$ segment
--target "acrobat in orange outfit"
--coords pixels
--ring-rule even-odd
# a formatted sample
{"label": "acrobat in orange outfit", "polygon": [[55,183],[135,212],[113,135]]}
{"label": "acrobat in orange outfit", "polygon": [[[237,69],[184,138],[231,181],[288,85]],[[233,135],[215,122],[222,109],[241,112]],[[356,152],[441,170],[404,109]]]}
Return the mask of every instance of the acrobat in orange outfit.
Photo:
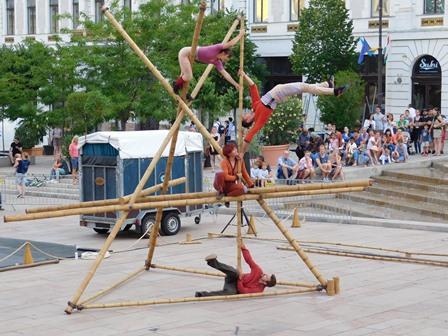
{"label": "acrobat in orange outfit", "polygon": [[246,114],[243,118],[243,127],[250,129],[245,138],[241,155],[242,155],[248,150],[249,145],[253,138],[264,126],[268,121],[278,103],[285,101],[288,97],[305,93],[310,93],[316,95],[331,95],[338,96],[345,92],[347,86],[335,88],[333,80],[329,80],[325,82],[317,84],[309,84],[301,82],[297,82],[277,85],[262,97],[260,97],[257,87],[250,77],[242,71],[240,69],[240,74],[242,74],[245,80],[249,85],[253,112]]}
{"label": "acrobat in orange outfit", "polygon": [[239,157],[236,145],[233,143],[228,143],[223,148],[223,154],[225,157],[221,163],[222,172],[219,172],[215,174],[214,188],[218,191],[219,195],[234,196],[239,196],[247,192],[247,189],[238,178],[238,165],[241,160],[241,172],[244,180],[249,188],[253,187],[254,185],[245,167],[244,161]]}

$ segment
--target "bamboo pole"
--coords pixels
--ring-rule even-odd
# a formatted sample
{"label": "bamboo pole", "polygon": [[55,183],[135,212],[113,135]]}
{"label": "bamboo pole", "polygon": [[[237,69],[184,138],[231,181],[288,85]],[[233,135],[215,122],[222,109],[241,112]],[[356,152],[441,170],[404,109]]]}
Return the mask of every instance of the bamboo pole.
{"label": "bamboo pole", "polygon": [[[159,228],[161,224],[163,213],[163,208],[157,208],[157,212],[155,218],[155,222],[152,228],[149,244],[148,254],[145,263],[145,269],[148,270],[153,258],[156,246]],[[165,175],[161,192],[164,194],[168,191],[168,183],[171,178],[171,173],[175,150],[177,142],[180,124],[176,128],[172,138],[169,154],[165,170]],[[203,22],[206,6],[205,2],[200,2],[200,11],[196,23],[191,48],[189,60],[192,68],[194,63],[196,52],[198,45],[199,37]],[[189,82],[184,84],[182,91],[182,100],[185,101],[189,86]],[[184,110],[180,105],[177,112],[177,117],[184,118]]]}
{"label": "bamboo pole", "polygon": [[309,190],[283,193],[279,192],[275,193],[269,193],[265,195],[257,194],[245,194],[241,196],[231,197],[224,197],[219,200],[216,196],[191,199],[187,197],[176,196],[171,199],[168,196],[175,196],[173,195],[167,195],[168,199],[164,201],[135,203],[132,205],[113,205],[107,206],[64,210],[29,214],[14,215],[4,216],[4,223],[9,222],[53,218],[69,216],[85,214],[93,214],[107,212],[126,211],[154,208],[178,207],[187,206],[228,202],[243,201],[257,200],[262,197],[266,199],[299,196],[306,196],[328,194],[363,191],[361,187],[354,188],[323,189],[321,190]]}
{"label": "bamboo pole", "polygon": [[127,276],[116,283],[112,285],[107,288],[100,291],[81,302],[80,305],[93,301],[100,297],[105,295],[114,289],[118,288],[119,287],[130,280],[131,279],[142,273],[145,269],[146,268],[142,267],[128,275]]}
{"label": "bamboo pole", "polygon": [[[433,256],[448,257],[448,254],[440,253],[431,253],[411,251],[407,251],[403,250],[395,249],[384,248],[358,244],[352,244],[336,242],[319,241],[303,240],[296,240],[301,244],[314,244],[331,245],[349,247],[364,249],[378,250],[380,251],[393,252],[408,255],[408,256],[412,255]],[[287,240],[280,238],[255,237],[246,235],[242,238],[247,239],[275,242],[282,241],[287,242]],[[233,234],[225,234],[209,232],[208,234],[208,238],[234,238],[237,236]],[[282,247],[282,249],[286,250],[295,251],[291,247]],[[420,259],[423,260],[431,260],[429,259]],[[357,253],[356,251],[351,253]]]}
{"label": "bamboo pole", "polygon": [[[151,264],[151,268],[160,269],[171,271],[175,271],[179,272],[210,276],[217,277],[225,277],[225,274],[221,272],[215,272],[199,270],[187,268],[182,268],[178,267],[161,265],[157,264]],[[309,283],[301,282],[294,282],[277,280],[277,285],[282,286],[302,287],[309,288],[318,289],[318,285]]]}
{"label": "bamboo pole", "polygon": [[[90,201],[64,205],[54,206],[35,208],[26,209],[26,213],[30,214],[33,213],[45,212],[65,210],[69,209],[86,208],[98,206],[103,206],[121,204],[125,204],[130,199],[130,195],[120,198],[111,199],[95,201]],[[143,190],[140,196],[144,196],[152,194],[158,191],[162,188],[162,183]],[[170,187],[176,186],[182,184],[186,182],[186,177],[182,177],[177,179],[168,181]],[[143,200],[143,198],[138,198],[136,202]]]}
{"label": "bamboo pole", "polygon": [[[237,204],[237,245],[237,269],[240,274],[242,273],[242,253],[241,249],[242,245],[242,213],[243,209],[241,201],[238,201]],[[241,153],[242,149],[243,144],[242,139],[243,136],[242,127],[243,99],[244,87],[243,77],[240,73],[239,80],[239,103],[238,134],[238,148]],[[240,70],[244,70],[244,35],[240,40],[240,62],[239,66]],[[238,175],[241,180],[242,178],[242,160],[245,158],[241,158],[241,160],[238,160]],[[244,17],[241,17],[240,22],[240,30],[243,31],[245,30]]]}
{"label": "bamboo pole", "polygon": [[[175,122],[165,138],[150,164],[146,170],[129,201],[130,205],[126,205],[127,209],[119,210],[123,211],[121,215],[110,232],[97,257],[91,268],[85,277],[80,286],[65,310],[66,314],[71,314],[74,308],[78,303],[80,298],[90,282],[99,266],[104,258],[105,254],[128,217],[129,212],[135,200],[137,195],[141,193],[142,189],[155,168],[157,163],[170,140],[176,127],[182,122],[182,118],[176,118]],[[30,214],[30,216],[42,215],[44,213]],[[72,210],[64,210],[60,212],[69,211],[74,211]]]}
{"label": "bamboo pole", "polygon": [[117,303],[99,304],[93,304],[83,305],[79,308],[81,309],[114,308],[140,306],[163,304],[171,304],[180,303],[195,302],[218,301],[236,300],[249,298],[270,297],[284,295],[299,294],[313,292],[317,291],[317,289],[312,289],[308,288],[306,289],[298,289],[279,291],[272,291],[260,293],[243,294],[227,295],[220,296],[200,297],[189,297],[173,299],[158,299],[143,301],[133,301]]}
{"label": "bamboo pole", "polygon": [[319,282],[323,287],[326,287],[326,281],[323,277],[311,262],[306,254],[302,249],[299,244],[289,232],[278,217],[268,205],[264,199],[259,199],[258,202],[263,209],[266,213],[272,220],[297,253]]}
{"label": "bamboo pole", "polygon": [[295,191],[308,190],[327,189],[353,187],[363,187],[367,188],[371,185],[371,181],[367,179],[363,179],[361,180],[345,181],[329,183],[319,183],[301,184],[288,186],[288,185],[281,186],[277,185],[272,187],[263,187],[250,189],[248,192],[250,194],[262,194],[280,192]]}
{"label": "bamboo pole", "polygon": [[182,98],[176,95],[168,81],[164,78],[160,72],[146,56],[143,52],[127,33],[120,24],[114,17],[107,7],[108,6],[103,6],[102,11],[103,9],[104,14],[109,20],[130,46],[145,64],[154,76],[161,84],[172,98],[177,101],[182,109],[187,113],[189,117],[195,124],[199,131],[220,155],[222,156],[222,150],[217,142],[210,134],[193,112],[188,106],[182,99]]}
{"label": "bamboo pole", "polygon": [[[391,256],[369,255],[362,254],[354,252],[333,251],[316,249],[310,248],[305,248],[304,250],[309,253],[321,254],[328,255],[357,258],[362,259],[366,259],[395,262],[408,263],[427,265],[442,267],[448,267],[448,262],[446,261],[433,260],[429,259],[415,258],[397,257]],[[293,251],[288,247],[277,247],[277,249],[282,250]]]}

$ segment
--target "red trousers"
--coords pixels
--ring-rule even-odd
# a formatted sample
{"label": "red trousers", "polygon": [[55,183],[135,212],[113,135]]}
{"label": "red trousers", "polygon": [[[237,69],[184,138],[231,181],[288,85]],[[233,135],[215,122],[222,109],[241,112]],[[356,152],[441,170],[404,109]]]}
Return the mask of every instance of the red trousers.
{"label": "red trousers", "polygon": [[224,173],[222,172],[218,172],[215,174],[214,187],[218,192],[223,193],[227,196],[239,196],[244,194],[245,193],[244,186],[241,182],[226,182],[224,178]]}
{"label": "red trousers", "polygon": [[268,121],[273,112],[273,110],[267,107],[261,102],[257,86],[253,84],[250,88],[250,92],[252,103],[252,107],[254,114],[254,123],[246,135],[244,141],[250,143],[255,135],[261,130]]}

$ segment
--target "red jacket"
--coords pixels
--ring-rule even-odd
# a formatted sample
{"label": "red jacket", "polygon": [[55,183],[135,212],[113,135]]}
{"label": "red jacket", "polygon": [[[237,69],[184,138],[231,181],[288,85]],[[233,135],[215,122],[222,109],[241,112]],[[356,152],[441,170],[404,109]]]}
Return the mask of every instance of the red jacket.
{"label": "red jacket", "polygon": [[240,294],[257,293],[263,292],[266,286],[259,282],[263,274],[262,269],[255,263],[250,254],[249,250],[242,248],[242,252],[245,262],[250,266],[251,272],[243,274],[240,278],[237,283],[238,293]]}

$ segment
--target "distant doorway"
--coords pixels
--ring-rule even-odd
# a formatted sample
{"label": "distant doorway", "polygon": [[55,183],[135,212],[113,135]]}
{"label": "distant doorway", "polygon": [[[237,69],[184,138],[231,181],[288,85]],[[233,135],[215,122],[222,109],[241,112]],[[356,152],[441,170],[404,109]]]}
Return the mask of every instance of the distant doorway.
{"label": "distant doorway", "polygon": [[415,64],[413,69],[412,82],[413,85],[412,90],[412,103],[415,108],[422,109],[429,106],[436,107],[441,107],[441,67],[438,61],[433,56],[425,55],[419,58]]}

